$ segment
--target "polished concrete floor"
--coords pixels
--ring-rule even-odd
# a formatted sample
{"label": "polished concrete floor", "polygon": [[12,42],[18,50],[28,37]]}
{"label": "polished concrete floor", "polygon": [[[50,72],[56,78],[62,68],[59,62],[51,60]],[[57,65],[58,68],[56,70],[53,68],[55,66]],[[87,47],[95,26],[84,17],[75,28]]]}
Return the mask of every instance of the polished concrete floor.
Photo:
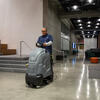
{"label": "polished concrete floor", "polygon": [[100,80],[92,79],[88,79],[88,65],[83,64],[83,61],[81,56],[79,57],[71,57],[67,60],[63,62],[56,63],[54,66],[54,74],[55,72],[54,82],[44,87],[39,89],[35,89],[26,87],[24,78],[26,74],[14,73],[0,72],[0,100],[100,100]]}

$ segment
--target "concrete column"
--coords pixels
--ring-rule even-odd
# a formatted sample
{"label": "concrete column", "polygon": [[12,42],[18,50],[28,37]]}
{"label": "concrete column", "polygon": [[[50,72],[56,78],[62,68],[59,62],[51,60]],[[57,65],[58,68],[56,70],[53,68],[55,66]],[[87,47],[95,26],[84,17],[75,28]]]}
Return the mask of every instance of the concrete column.
{"label": "concrete column", "polygon": [[48,25],[48,0],[43,0],[43,27],[46,27],[47,29]]}
{"label": "concrete column", "polygon": [[73,48],[72,47],[72,43],[74,43],[72,42],[77,43],[77,39],[75,34],[71,28],[70,32],[70,36],[69,34],[70,38],[70,55],[72,55]]}
{"label": "concrete column", "polygon": [[60,35],[61,31],[61,22],[57,14],[57,12],[55,8],[52,4],[49,4],[51,3],[47,1],[49,0],[43,0],[43,26],[46,27],[47,27],[48,31],[48,33],[52,35],[54,40],[53,47],[54,48],[59,49],[57,50],[61,50],[61,33]]}
{"label": "concrete column", "polygon": [[[52,35],[53,37],[53,41],[54,39],[53,44],[53,48],[58,49],[56,50],[61,50],[61,22],[57,14],[57,10],[56,10],[54,5],[53,5],[47,0],[43,0],[43,26],[46,27],[47,27],[48,33]],[[60,54],[58,52],[53,49],[53,57],[55,58],[57,54]]]}
{"label": "concrete column", "polygon": [[71,37],[72,34],[70,30],[69,38],[70,36],[69,48],[69,54],[72,55],[72,35]]}
{"label": "concrete column", "polygon": [[70,50],[69,54],[72,55],[72,49],[73,51],[72,47],[72,43],[75,42],[75,38],[76,40],[75,35],[71,29],[70,30],[70,35],[69,33],[70,39]]}

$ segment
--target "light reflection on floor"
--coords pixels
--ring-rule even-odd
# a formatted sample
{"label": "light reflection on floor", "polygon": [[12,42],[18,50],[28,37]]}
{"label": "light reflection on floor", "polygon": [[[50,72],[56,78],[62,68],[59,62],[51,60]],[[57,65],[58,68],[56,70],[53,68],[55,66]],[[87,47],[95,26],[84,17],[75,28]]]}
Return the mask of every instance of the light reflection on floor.
{"label": "light reflection on floor", "polygon": [[27,88],[25,85],[24,78],[25,74],[13,73],[8,73],[0,72],[0,100],[100,100],[100,80],[93,79],[88,79],[88,65],[85,65],[83,62],[82,55],[81,57],[77,57],[73,56],[75,57],[71,57],[63,62],[57,63],[54,66],[54,74],[55,72],[54,82],[49,85],[44,87],[40,89],[35,89]]}

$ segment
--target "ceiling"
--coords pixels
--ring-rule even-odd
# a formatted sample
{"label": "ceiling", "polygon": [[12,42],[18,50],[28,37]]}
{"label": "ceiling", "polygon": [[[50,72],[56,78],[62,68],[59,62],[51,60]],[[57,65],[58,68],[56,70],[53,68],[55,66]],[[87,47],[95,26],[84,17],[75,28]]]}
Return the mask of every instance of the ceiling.
{"label": "ceiling", "polygon": [[[100,13],[100,0],[59,0],[66,13],[65,16],[65,18],[69,18],[66,16],[69,16],[71,23],[72,23],[75,29],[75,33],[78,34],[80,34],[81,37],[92,38],[93,38],[97,37],[100,32],[100,17],[96,16],[97,15],[99,15]],[[95,16],[91,16],[94,14]],[[90,13],[88,12],[91,11]],[[70,16],[68,15],[72,15]]]}
{"label": "ceiling", "polygon": [[95,9],[99,10],[100,8],[100,0],[59,0],[61,4],[65,10],[67,12],[71,12],[82,11],[86,10],[84,11],[89,10],[91,9],[92,10],[97,10]]}
{"label": "ceiling", "polygon": [[75,28],[76,32],[77,33],[82,35],[80,36],[83,36],[84,38],[84,36],[88,38],[97,37],[100,32],[100,18],[98,17],[91,17],[89,18],[79,18],[81,19],[76,18],[72,18],[71,20]]}

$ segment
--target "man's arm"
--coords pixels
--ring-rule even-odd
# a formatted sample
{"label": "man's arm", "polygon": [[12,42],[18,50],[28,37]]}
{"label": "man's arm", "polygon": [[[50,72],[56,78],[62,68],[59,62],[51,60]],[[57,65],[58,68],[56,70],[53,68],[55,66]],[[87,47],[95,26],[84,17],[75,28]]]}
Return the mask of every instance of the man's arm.
{"label": "man's arm", "polygon": [[39,37],[37,42],[36,45],[38,47],[42,47],[42,45],[40,41],[40,37]]}
{"label": "man's arm", "polygon": [[43,44],[43,46],[51,46],[53,43],[53,39],[51,35],[50,34],[49,39],[50,41],[46,43]]}
{"label": "man's arm", "polygon": [[48,41],[50,42],[46,43],[47,46],[51,46],[53,43],[53,41]]}
{"label": "man's arm", "polygon": [[36,46],[38,47],[42,46],[38,43],[36,43]]}

